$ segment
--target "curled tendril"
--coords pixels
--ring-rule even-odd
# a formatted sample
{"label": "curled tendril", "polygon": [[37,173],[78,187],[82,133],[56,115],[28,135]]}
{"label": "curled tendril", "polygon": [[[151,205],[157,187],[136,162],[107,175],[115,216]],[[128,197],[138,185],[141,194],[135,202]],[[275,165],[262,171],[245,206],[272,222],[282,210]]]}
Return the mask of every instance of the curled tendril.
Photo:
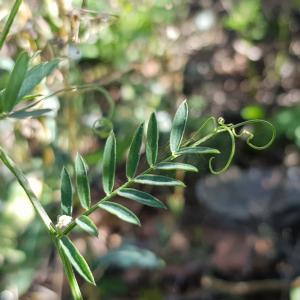
{"label": "curled tendril", "polygon": [[[230,126],[232,130],[233,135],[238,138],[245,136],[246,138],[246,143],[252,148],[256,150],[263,150],[269,147],[273,142],[275,138],[276,134],[276,132],[274,126],[269,122],[264,120],[258,119],[253,119],[255,120],[250,120],[246,121]],[[255,137],[253,133],[248,131],[249,130],[243,130],[239,133],[236,132],[236,129],[247,125],[256,124],[257,124],[261,123],[268,126],[271,128],[271,132],[272,130],[271,136],[267,143],[264,143],[266,144],[260,146],[256,145],[251,142],[254,138]]]}
{"label": "curled tendril", "polygon": [[[235,151],[235,137],[233,132],[230,127],[229,127],[226,125],[221,125],[220,127],[219,125],[220,132],[226,132],[229,134],[231,142],[231,149],[230,154],[227,161],[225,165],[222,169],[218,170],[214,170],[213,165],[212,167],[212,162],[215,158],[215,156],[210,158],[209,161],[209,169],[211,173],[216,175],[221,173],[227,170],[229,167],[234,157]],[[224,124],[223,122],[222,124]]]}

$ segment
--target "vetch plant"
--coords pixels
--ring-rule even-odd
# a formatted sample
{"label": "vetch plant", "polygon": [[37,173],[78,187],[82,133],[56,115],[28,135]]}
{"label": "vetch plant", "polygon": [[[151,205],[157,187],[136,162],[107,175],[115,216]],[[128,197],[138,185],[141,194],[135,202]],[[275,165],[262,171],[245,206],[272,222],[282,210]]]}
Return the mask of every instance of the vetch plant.
{"label": "vetch plant", "polygon": [[[51,219],[32,190],[25,176],[21,170],[13,161],[2,147],[0,147],[0,159],[13,174],[26,193],[37,214],[47,229],[60,257],[74,300],[83,299],[74,271],[90,284],[95,285],[95,280],[88,264],[70,239],[69,235],[76,226],[93,236],[98,236],[98,229],[89,216],[96,210],[101,209],[128,223],[141,226],[140,220],[130,209],[114,201],[116,197],[122,197],[155,208],[166,208],[165,204],[154,196],[141,190],[141,185],[168,186],[173,187],[178,186],[185,187],[184,183],[174,178],[164,175],[164,171],[181,170],[188,172],[198,172],[197,168],[193,165],[185,163],[183,159],[186,155],[209,155],[209,168],[212,173],[217,174],[226,170],[229,166],[234,156],[236,139],[244,138],[249,146],[258,150],[264,149],[270,145],[276,136],[273,126],[265,120],[251,120],[236,124],[226,124],[223,118],[216,119],[211,117],[189,138],[184,141],[185,129],[188,117],[188,104],[185,100],[178,108],[173,120],[169,142],[170,154],[158,160],[159,144],[159,132],[155,113],[151,114],[147,127],[145,145],[148,168],[140,173],[137,172],[140,160],[142,145],[144,141],[144,124],[140,125],[136,130],[132,139],[126,163],[126,182],[119,186],[115,187],[116,159],[117,142],[113,130],[108,136],[104,149],[102,165],[102,186],[105,196],[97,201],[92,201],[89,182],[87,165],[81,155],[77,154],[75,161],[76,188],[72,186],[72,182],[68,170],[64,167],[61,173],[61,182],[60,186],[61,206],[56,225]],[[54,60],[29,68],[30,59],[27,53],[23,52],[18,57],[5,88],[0,91],[0,115],[2,119],[9,118],[23,118],[40,116],[49,111],[48,109],[33,109],[41,100],[33,101],[19,109],[15,107],[23,101],[36,99],[36,95],[30,94],[38,84],[58,66],[59,60]],[[221,153],[219,149],[209,147],[202,145],[220,133],[227,133],[230,138],[231,144],[230,154],[223,168],[215,171],[213,164],[215,157]],[[254,144],[254,135],[251,131],[251,126],[257,124],[270,127],[270,137],[267,143],[260,145]],[[73,190],[77,193],[80,204],[85,212],[77,216],[73,216]],[[17,10],[13,10],[14,17],[9,17],[7,29],[1,36],[0,43],[0,49],[3,44]],[[208,127],[211,128],[208,133],[204,134]],[[17,5],[21,1],[16,1]]]}

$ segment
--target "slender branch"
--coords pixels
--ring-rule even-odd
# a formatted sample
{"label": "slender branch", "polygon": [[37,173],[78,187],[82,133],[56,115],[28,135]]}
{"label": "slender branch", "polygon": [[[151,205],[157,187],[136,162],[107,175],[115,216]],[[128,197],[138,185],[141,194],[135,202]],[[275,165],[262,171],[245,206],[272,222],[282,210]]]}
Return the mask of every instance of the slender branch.
{"label": "slender branch", "polygon": [[4,26],[4,28],[0,35],[0,50],[1,50],[3,46],[9,32],[15,18],[17,13],[18,13],[19,8],[22,2],[22,0],[16,0],[11,10],[8,18]]}
{"label": "slender branch", "polygon": [[37,197],[32,190],[29,184],[29,183],[23,173],[15,164],[2,147],[0,147],[0,159],[6,166],[14,175],[23,189],[27,195],[36,212],[44,224],[50,232],[55,234],[56,230],[54,225],[46,212],[39,201]]}

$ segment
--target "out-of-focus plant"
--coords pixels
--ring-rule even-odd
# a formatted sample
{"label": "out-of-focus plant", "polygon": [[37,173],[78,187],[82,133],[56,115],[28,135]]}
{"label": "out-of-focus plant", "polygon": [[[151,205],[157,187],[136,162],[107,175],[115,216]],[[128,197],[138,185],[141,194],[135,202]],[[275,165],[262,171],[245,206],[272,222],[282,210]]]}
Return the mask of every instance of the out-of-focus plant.
{"label": "out-of-focus plant", "polygon": [[263,13],[262,8],[262,4],[260,0],[253,0],[251,1],[238,1],[234,6],[232,10],[229,15],[225,19],[225,26],[230,29],[239,32],[245,39],[249,40],[258,41],[263,39],[266,35],[269,29],[269,25],[267,20]]}
{"label": "out-of-focus plant", "polygon": [[[115,177],[117,144],[114,132],[110,132],[105,144],[102,162],[102,187],[105,195],[102,199],[92,202],[86,162],[81,155],[77,154],[75,162],[76,192],[84,212],[77,216],[73,216],[73,186],[69,171],[64,167],[61,173],[60,197],[61,201],[61,209],[55,225],[51,219],[32,189],[21,169],[17,166],[4,149],[0,146],[0,159],[15,177],[27,195],[38,216],[47,230],[60,256],[71,290],[74,300],[82,299],[82,295],[74,273],[74,269],[86,282],[95,285],[95,279],[89,266],[84,258],[68,236],[71,231],[78,226],[89,235],[98,236],[98,229],[89,216],[96,210],[101,209],[110,213],[126,222],[141,226],[139,218],[130,209],[112,200],[117,196],[155,208],[166,208],[165,204],[152,195],[141,190],[140,185],[168,186],[173,187],[178,186],[183,188],[185,183],[161,173],[177,170],[197,172],[197,167],[183,162],[183,157],[187,155],[211,155],[209,162],[209,168],[212,173],[217,174],[226,170],[229,166],[235,154],[235,142],[237,138],[244,138],[249,146],[258,150],[264,149],[270,145],[275,137],[275,133],[272,125],[264,120],[251,120],[236,124],[226,124],[223,118],[209,118],[192,137],[184,141],[185,128],[188,118],[188,105],[185,100],[178,108],[172,123],[169,141],[169,151],[160,159],[157,154],[162,151],[159,146],[159,132],[156,114],[153,112],[148,123],[145,145],[148,168],[140,171],[139,163],[144,136],[144,122],[138,127],[132,139],[128,154],[126,165],[126,181],[115,188]],[[22,52],[18,57],[4,89],[0,91],[0,107],[1,119],[14,118],[38,117],[49,111],[49,109],[34,109],[40,100],[35,101],[37,95],[31,94],[35,87],[58,66],[59,60],[54,60],[29,68],[30,58],[26,52]],[[228,134],[231,142],[230,154],[224,166],[220,170],[215,169],[213,163],[216,155],[220,154],[220,150],[202,145],[220,133]],[[251,127],[256,124],[269,126],[271,135],[268,141],[262,144],[257,144]],[[4,41],[21,2],[17,0],[13,10],[5,26],[7,32],[2,35]],[[31,100],[30,104],[17,108],[20,102]]]}

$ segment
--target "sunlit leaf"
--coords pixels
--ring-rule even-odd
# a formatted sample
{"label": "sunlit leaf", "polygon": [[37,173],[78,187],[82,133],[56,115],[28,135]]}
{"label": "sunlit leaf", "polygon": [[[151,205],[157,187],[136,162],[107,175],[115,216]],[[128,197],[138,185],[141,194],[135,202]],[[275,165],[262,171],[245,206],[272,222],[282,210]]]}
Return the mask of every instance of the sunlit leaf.
{"label": "sunlit leaf", "polygon": [[198,172],[198,169],[192,165],[183,163],[173,162],[164,162],[166,163],[161,163],[157,165],[157,169],[162,170],[181,170],[194,172]]}
{"label": "sunlit leaf", "polygon": [[127,222],[130,223],[140,226],[141,224],[137,216],[131,211],[127,208],[118,203],[107,201],[104,202],[99,204],[98,206],[103,209],[112,214],[116,216],[122,220]]}
{"label": "sunlit leaf", "polygon": [[112,131],[106,142],[103,155],[103,172],[102,176],[103,188],[106,194],[110,194],[113,189],[115,180],[116,155],[116,142],[115,137],[113,132]]}
{"label": "sunlit leaf", "polygon": [[48,76],[57,68],[59,63],[59,59],[54,59],[54,60],[47,62],[39,64],[27,71],[25,79],[18,94],[18,100],[21,100],[23,97],[28,95],[42,80]]}
{"label": "sunlit leaf", "polygon": [[166,206],[160,200],[153,196],[145,192],[140,191],[132,188],[124,188],[118,191],[118,195],[125,198],[133,200],[145,205],[158,208],[166,208]]}
{"label": "sunlit leaf", "polygon": [[146,175],[141,175],[134,179],[134,182],[142,184],[152,185],[165,186],[185,186],[183,182],[180,181],[166,176],[149,174],[144,174]]}
{"label": "sunlit leaf", "polygon": [[26,52],[22,52],[18,57],[14,67],[10,76],[3,96],[3,100],[1,104],[1,107],[3,111],[7,112],[11,111],[18,101],[18,95],[26,75],[27,70],[28,66],[29,58],[28,54]]}
{"label": "sunlit leaf", "polygon": [[176,153],[177,155],[190,154],[218,154],[221,152],[218,150],[213,148],[207,147],[202,147],[198,146],[200,147],[186,147],[182,148],[178,151]]}
{"label": "sunlit leaf", "polygon": [[59,240],[59,241],[61,248],[63,251],[65,255],[72,265],[77,272],[88,282],[94,285],[95,285],[95,283],[93,275],[87,263],[76,247],[74,245],[68,237],[64,236]]}
{"label": "sunlit leaf", "polygon": [[78,154],[77,154],[75,162],[75,166],[76,180],[78,196],[81,204],[83,208],[87,209],[90,207],[91,203],[90,189],[88,180],[86,163],[85,163],[83,158]]}
{"label": "sunlit leaf", "polygon": [[76,219],[75,221],[78,226],[83,230],[92,235],[97,237],[99,233],[98,234],[98,230],[95,224],[94,223],[88,216],[82,215],[82,216]]}
{"label": "sunlit leaf", "polygon": [[61,205],[62,215],[66,215],[71,216],[72,214],[73,205],[72,200],[72,185],[70,177],[68,172],[64,167],[61,174]]}
{"label": "sunlit leaf", "polygon": [[184,101],[178,108],[173,121],[170,136],[170,149],[172,153],[176,153],[179,149],[182,141],[186,125],[187,118],[188,116],[188,106],[186,101]]}
{"label": "sunlit leaf", "polygon": [[142,144],[144,123],[143,125],[142,123],[136,131],[131,144],[129,151],[126,167],[126,174],[129,179],[135,176],[140,157],[140,149]]}
{"label": "sunlit leaf", "polygon": [[155,164],[157,159],[158,147],[158,141],[159,137],[158,132],[158,128],[157,121],[155,113],[152,113],[148,124],[147,134],[146,153],[147,160],[149,165],[151,166]]}

